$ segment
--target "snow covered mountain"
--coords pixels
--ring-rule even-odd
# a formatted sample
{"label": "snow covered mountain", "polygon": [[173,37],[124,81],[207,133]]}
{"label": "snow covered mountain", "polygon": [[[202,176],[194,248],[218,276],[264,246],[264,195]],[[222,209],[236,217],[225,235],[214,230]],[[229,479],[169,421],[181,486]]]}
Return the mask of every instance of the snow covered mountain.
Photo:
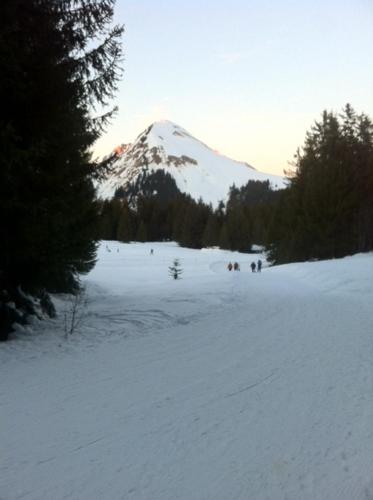
{"label": "snow covered mountain", "polygon": [[98,188],[98,196],[102,198],[111,198],[119,187],[125,189],[130,185],[139,184],[137,180],[161,169],[173,177],[179,190],[184,193],[190,194],[196,200],[201,197],[204,202],[211,203],[216,207],[220,200],[226,200],[230,187],[234,184],[239,187],[245,184],[250,180],[269,181],[274,189],[280,189],[285,187],[284,179],[280,176],[259,172],[246,163],[233,160],[215,151],[194,137],[181,127],[169,121],[165,120],[154,123],[139,135],[134,143],[130,145],[122,145],[114,150],[117,156],[112,173]]}

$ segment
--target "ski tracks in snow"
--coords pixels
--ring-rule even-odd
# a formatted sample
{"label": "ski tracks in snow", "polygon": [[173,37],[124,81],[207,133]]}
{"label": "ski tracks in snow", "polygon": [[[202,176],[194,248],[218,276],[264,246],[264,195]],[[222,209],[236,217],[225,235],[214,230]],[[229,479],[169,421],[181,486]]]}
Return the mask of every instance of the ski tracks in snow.
{"label": "ski tracks in snow", "polygon": [[[117,288],[92,284],[90,300],[83,330],[67,344],[73,347],[33,356],[31,347],[18,360],[6,357],[6,384],[1,392],[0,409],[6,424],[0,430],[0,439],[5,454],[0,463],[0,490],[7,500],[48,498],[161,500],[286,500],[364,500],[372,498],[373,414],[372,395],[373,324],[369,298],[350,292],[359,288],[348,278],[348,294],[333,286],[333,265],[315,263],[315,269],[322,267],[322,286],[314,279],[309,282],[312,266],[304,272],[302,266],[266,269],[260,274],[226,272],[222,258],[213,255],[194,276],[178,283],[161,281],[164,270],[160,268],[156,291],[133,287],[133,293],[125,295]],[[187,264],[188,251],[195,266],[195,252],[179,249]]]}

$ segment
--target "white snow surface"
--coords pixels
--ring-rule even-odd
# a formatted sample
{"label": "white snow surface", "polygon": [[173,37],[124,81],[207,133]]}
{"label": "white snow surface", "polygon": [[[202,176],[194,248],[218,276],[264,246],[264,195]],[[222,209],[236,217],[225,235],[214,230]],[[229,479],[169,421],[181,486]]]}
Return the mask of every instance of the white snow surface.
{"label": "white snow surface", "polygon": [[226,201],[231,186],[241,187],[250,180],[264,181],[269,180],[273,189],[280,189],[285,187],[285,180],[281,176],[259,172],[246,163],[233,160],[213,150],[190,134],[186,130],[170,121],[164,120],[153,124],[141,134],[122,156],[118,158],[109,177],[98,188],[98,196],[102,198],[111,198],[117,188],[134,181],[146,166],[147,171],[152,172],[160,169],[172,175],[181,192],[189,194],[196,200],[200,198],[216,207],[221,200]]}
{"label": "white snow surface", "polygon": [[[180,249],[175,243],[150,244],[102,242],[96,268],[84,279],[88,301],[81,326],[68,340],[64,340],[64,314],[68,298],[57,296],[60,318],[34,323],[0,346],[0,499],[5,500],[21,499],[241,500],[360,500],[373,498],[373,254],[362,254],[338,260],[269,267],[264,266],[261,274],[249,272],[249,263],[259,257],[211,249],[199,250]],[[174,281],[168,275],[168,266],[178,257],[184,271],[182,280]],[[226,271],[228,261],[239,261],[242,272]]]}

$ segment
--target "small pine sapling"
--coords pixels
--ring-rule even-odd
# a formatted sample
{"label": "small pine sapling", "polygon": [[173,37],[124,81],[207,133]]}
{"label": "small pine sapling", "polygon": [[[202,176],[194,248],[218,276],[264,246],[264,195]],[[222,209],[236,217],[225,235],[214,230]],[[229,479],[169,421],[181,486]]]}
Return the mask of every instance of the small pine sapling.
{"label": "small pine sapling", "polygon": [[180,263],[178,259],[176,259],[173,261],[173,265],[169,267],[169,274],[173,279],[178,280],[176,279],[181,279],[181,275],[183,271],[180,265]]}

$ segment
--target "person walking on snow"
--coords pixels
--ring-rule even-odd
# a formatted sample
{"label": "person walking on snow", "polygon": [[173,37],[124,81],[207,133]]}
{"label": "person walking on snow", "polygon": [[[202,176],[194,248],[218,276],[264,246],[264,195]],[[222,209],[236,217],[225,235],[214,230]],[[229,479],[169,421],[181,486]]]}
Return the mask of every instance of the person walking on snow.
{"label": "person walking on snow", "polygon": [[251,265],[251,269],[253,273],[255,272],[256,266],[255,262],[252,262]]}
{"label": "person walking on snow", "polygon": [[257,263],[257,270],[260,274],[262,267],[262,261],[259,259]]}
{"label": "person walking on snow", "polygon": [[231,262],[230,261],[227,267],[228,270],[231,271],[233,267]]}

